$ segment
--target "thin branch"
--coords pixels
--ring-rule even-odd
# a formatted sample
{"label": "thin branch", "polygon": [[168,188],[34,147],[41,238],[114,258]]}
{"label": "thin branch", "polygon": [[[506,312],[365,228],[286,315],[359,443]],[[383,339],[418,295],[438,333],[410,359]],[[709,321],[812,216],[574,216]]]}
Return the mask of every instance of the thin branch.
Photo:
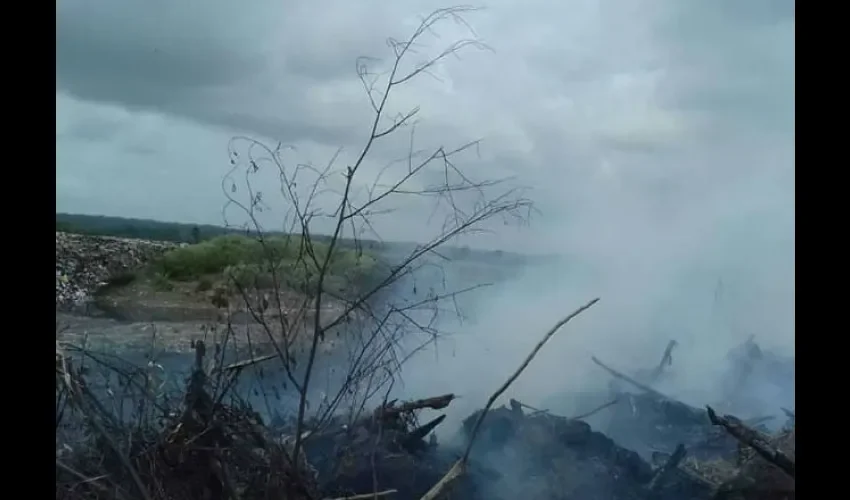
{"label": "thin branch", "polygon": [[116,458],[126,470],[129,474],[140,495],[146,500],[152,500],[135,468],[121,451],[113,438],[96,416],[92,414],[91,410],[88,406],[78,384],[71,375],[67,363],[67,359],[64,354],[59,356],[62,370],[62,379],[69,392],[73,397],[79,409],[85,414],[97,433],[104,439]]}
{"label": "thin branch", "polygon": [[616,398],[595,408],[585,413],[575,416],[570,418],[574,420],[579,420],[584,419],[596,414],[601,411],[616,404],[620,401],[620,398]]}
{"label": "thin branch", "polygon": [[593,355],[591,358],[593,362],[608,372],[614,377],[625,381],[633,385],[642,391],[650,394],[660,399],[672,401],[675,401],[675,399],[665,395],[654,389],[646,385],[641,383],[630,377],[606,365]]}
{"label": "thin branch", "polygon": [[369,499],[387,496],[394,494],[398,492],[396,489],[389,489],[378,492],[361,494],[351,496],[339,497],[332,499],[327,500],[369,500]]}
{"label": "thin branch", "polygon": [[458,460],[444,477],[421,498],[421,500],[435,500],[449,487],[451,483],[464,473],[476,436],[483,421],[496,399],[503,394],[528,366],[538,353],[554,334],[574,318],[597,303],[601,299],[595,298],[555,324],[542,338],[513,374],[491,395],[476,421],[469,436],[469,441],[462,457]]}

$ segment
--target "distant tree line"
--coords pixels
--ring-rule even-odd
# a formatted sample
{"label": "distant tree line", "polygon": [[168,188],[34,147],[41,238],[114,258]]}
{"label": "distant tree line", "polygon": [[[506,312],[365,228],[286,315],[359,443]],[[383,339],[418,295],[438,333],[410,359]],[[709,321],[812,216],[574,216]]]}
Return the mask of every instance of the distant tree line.
{"label": "distant tree line", "polygon": [[[99,215],[56,213],[56,231],[97,236],[105,236],[140,239],[180,243],[196,243],[214,238],[219,236],[237,234],[250,236],[251,232],[242,229],[203,224],[199,225],[193,224]],[[359,242],[364,250],[383,250],[384,243],[370,240],[365,240]],[[313,235],[314,239],[319,243],[328,237],[321,235]],[[340,245],[344,247],[354,245],[354,241],[340,241]],[[283,233],[268,233],[270,235]]]}
{"label": "distant tree line", "polygon": [[245,234],[244,231],[211,225],[201,225],[119,217],[91,215],[56,213],[56,231],[97,236],[109,236],[181,243],[193,243],[227,234]]}
{"label": "distant tree line", "polygon": [[[106,236],[191,244],[225,235],[238,234],[251,236],[251,232],[241,229],[204,224],[200,225],[193,224],[99,215],[56,213],[56,231],[97,236]],[[479,260],[500,261],[504,263],[513,262],[523,259],[518,255],[500,251],[479,251],[463,246],[446,248],[445,256],[453,259],[464,260],[468,259]],[[399,242],[395,243],[364,239],[356,242],[349,240],[341,240],[337,243],[344,248],[358,247],[365,252],[377,252],[410,251],[416,244]],[[322,235],[313,235],[314,240],[321,243],[330,238]],[[269,233],[269,235],[278,235],[283,233]]]}

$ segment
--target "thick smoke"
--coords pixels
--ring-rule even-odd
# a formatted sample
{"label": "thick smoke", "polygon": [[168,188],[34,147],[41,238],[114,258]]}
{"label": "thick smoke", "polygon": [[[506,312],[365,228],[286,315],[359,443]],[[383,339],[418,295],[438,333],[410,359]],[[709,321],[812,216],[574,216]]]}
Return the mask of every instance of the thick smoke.
{"label": "thick smoke", "polygon": [[[730,352],[752,338],[768,359],[794,357],[795,320],[794,183],[794,2],[754,3],[744,13],[727,1],[699,7],[677,5],[650,23],[653,42],[665,44],[658,70],[644,76],[653,81],[647,101],[618,103],[635,112],[636,126],[620,128],[616,140],[594,129],[564,136],[556,145],[544,140],[560,133],[558,127],[536,129],[536,163],[517,158],[523,166],[517,180],[532,187],[541,212],[527,229],[501,237],[523,254],[551,254],[551,258],[531,258],[518,276],[505,280],[467,300],[468,322],[445,321],[442,327],[455,333],[406,366],[404,391],[412,395],[457,392],[463,398],[451,407],[442,432],[452,432],[451,424],[483,405],[553,323],[593,297],[603,299],[558,334],[505,396],[567,415],[588,409],[570,394],[607,390],[611,377],[591,362],[591,354],[629,374],[655,367],[670,339],[678,342],[668,374],[655,388],[696,407],[723,401],[736,379]],[[781,414],[780,407],[793,407],[793,374],[765,363],[764,372],[751,375],[737,408],[743,415]],[[470,285],[455,272],[455,287]],[[464,265],[458,262],[448,267],[449,275]],[[548,126],[549,115],[540,117],[540,127]],[[655,141],[642,141],[654,133]]]}
{"label": "thick smoke", "polygon": [[[454,333],[409,363],[404,372],[404,392],[412,396],[454,392],[463,397],[451,407],[442,432],[453,433],[452,425],[480,406],[510,374],[552,324],[594,296],[603,300],[560,332],[505,395],[567,415],[587,410],[572,394],[606,390],[611,377],[591,362],[591,354],[630,375],[657,366],[668,341],[677,340],[671,369],[655,388],[696,407],[722,402],[735,378],[731,351],[752,338],[769,356],[794,357],[794,248],[793,157],[773,163],[774,155],[760,163],[748,164],[741,160],[722,168],[693,161],[664,175],[657,183],[666,187],[664,194],[627,179],[609,183],[597,181],[584,184],[588,191],[564,203],[563,217],[539,217],[524,234],[531,246],[541,234],[562,241],[555,257],[531,257],[519,273],[466,299],[467,322],[444,321],[443,328]],[[782,407],[793,407],[793,374],[773,372],[750,376],[745,397],[736,408],[748,415],[777,415]],[[469,285],[457,272],[469,263],[457,262],[445,267],[458,288]]]}

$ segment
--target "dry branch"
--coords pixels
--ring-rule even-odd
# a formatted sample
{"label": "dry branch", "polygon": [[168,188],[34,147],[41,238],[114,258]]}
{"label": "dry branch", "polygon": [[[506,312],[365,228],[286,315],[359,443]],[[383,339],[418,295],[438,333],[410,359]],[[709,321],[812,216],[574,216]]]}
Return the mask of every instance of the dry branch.
{"label": "dry branch", "polygon": [[670,340],[667,345],[659,363],[653,370],[650,375],[650,381],[653,382],[657,381],[663,373],[666,367],[672,366],[672,351],[679,343],[675,340]]}
{"label": "dry branch", "polygon": [[795,460],[771,444],[766,437],[759,432],[747,426],[737,418],[731,415],[719,416],[716,413],[711,407],[707,406],[706,409],[710,420],[713,425],[721,426],[730,434],[744,444],[752,448],[767,461],[775,465],[791,477],[795,479]]}
{"label": "dry branch", "polygon": [[366,500],[381,497],[388,496],[398,492],[394,489],[389,489],[383,491],[371,493],[353,495],[353,496],[338,497],[333,499],[327,499],[330,500]]}
{"label": "dry branch", "polygon": [[480,413],[469,436],[469,441],[463,455],[453,466],[442,479],[423,496],[420,500],[434,500],[444,493],[453,482],[464,473],[478,431],[485,417],[497,398],[506,391],[528,366],[542,348],[554,334],[574,318],[597,303],[601,299],[595,298],[558,322],[549,330],[532,350],[515,372],[508,378],[506,382],[491,395],[484,408]]}
{"label": "dry branch", "polygon": [[614,377],[625,381],[633,385],[643,391],[651,394],[661,399],[675,401],[675,399],[665,395],[650,387],[637,381],[630,377],[606,365],[593,355],[591,358],[593,362],[608,372]]}
{"label": "dry branch", "polygon": [[427,423],[412,430],[406,434],[404,441],[408,442],[412,442],[423,439],[441,423],[445,420],[446,416],[444,415],[440,415]]}
{"label": "dry branch", "polygon": [[648,487],[651,495],[657,493],[666,478],[671,472],[673,470],[677,468],[686,455],[686,450],[683,444],[679,444],[669,458],[655,473]]}
{"label": "dry branch", "polygon": [[591,416],[601,411],[602,410],[607,408],[616,404],[620,401],[620,398],[616,398],[595,408],[585,413],[572,417],[570,417],[574,420],[580,420]]}
{"label": "dry branch", "polygon": [[226,372],[231,371],[239,370],[244,368],[270,360],[278,358],[280,356],[276,353],[274,354],[264,355],[262,356],[254,357],[244,360],[232,363],[221,368],[221,370]]}
{"label": "dry branch", "polygon": [[148,500],[152,498],[148,492],[136,469],[125,454],[121,452],[120,448],[98,417],[91,409],[78,382],[71,372],[68,359],[57,343],[57,350],[56,355],[58,368],[57,372],[61,375],[61,379],[79,410],[83,413],[98,435],[103,439],[118,461],[129,474],[134,485],[143,499]]}
{"label": "dry branch", "polygon": [[[476,9],[462,6],[435,10],[421,20],[417,28],[404,40],[388,40],[392,54],[380,75],[367,66],[368,59],[358,59],[357,74],[372,108],[364,143],[344,167],[335,166],[339,150],[324,169],[301,163],[287,165],[280,153],[282,144],[272,147],[247,137],[234,137],[228,147],[232,167],[222,180],[222,191],[227,200],[222,212],[227,226],[227,208],[235,208],[244,213],[265,250],[268,244],[256,213],[265,210],[259,186],[250,179],[266,164],[280,176],[280,188],[286,207],[284,234],[294,237],[297,253],[292,267],[310,276],[310,287],[305,286],[300,310],[288,318],[281,301],[281,271],[271,254],[266,254],[274,294],[237,286],[250,317],[259,324],[276,353],[233,363],[220,371],[236,374],[245,367],[278,357],[288,379],[287,384],[298,392],[291,459],[301,455],[306,434],[320,431],[343,404],[350,406],[352,422],[372,395],[395,376],[410,354],[402,358],[397,347],[402,337],[412,330],[427,334],[432,343],[438,335],[433,323],[440,309],[438,302],[452,301],[457,293],[430,295],[423,303],[373,306],[371,300],[421,267],[417,262],[459,236],[479,230],[479,226],[495,216],[523,220],[523,213],[533,205],[512,188],[500,194],[485,194],[485,189],[497,186],[501,180],[473,180],[454,163],[459,155],[476,150],[478,140],[455,147],[420,148],[413,146],[417,106],[387,122],[393,90],[434,69],[435,65],[466,48],[485,48],[461,16]],[[360,252],[359,234],[368,230],[380,238],[369,219],[382,211],[379,205],[406,194],[435,200],[436,208],[450,212],[436,236],[416,247],[398,263],[379,270],[385,276],[341,298],[330,283],[335,281],[335,255],[344,249],[347,232]],[[343,382],[316,407],[307,398],[314,383],[314,368],[324,336],[340,331],[343,327],[347,336],[362,336],[349,344],[349,365]],[[407,157],[392,162],[403,167],[398,178],[382,181],[383,169],[365,193],[357,191],[364,182],[361,166],[372,162],[373,148],[407,125],[411,131]],[[405,62],[419,54],[425,38],[435,34],[436,25],[451,20],[468,29],[470,38],[453,42],[420,62]],[[447,396],[379,410],[384,418],[424,407],[442,409],[455,397]],[[320,241],[312,220],[325,217],[333,224]],[[409,310],[432,309],[431,323],[419,321]],[[432,170],[441,170],[437,186],[409,186],[431,178]],[[318,193],[333,194],[333,202],[318,202]],[[471,208],[459,207],[458,194],[470,202]],[[329,303],[340,307],[331,309],[328,319],[321,314]],[[245,188],[238,191],[247,199],[236,200],[237,182]],[[268,323],[276,318],[281,324],[271,328]],[[367,326],[356,323],[362,315]],[[316,176],[305,182],[302,175]],[[297,342],[299,333],[308,337]]]}
{"label": "dry branch", "polygon": [[384,416],[391,416],[401,413],[405,413],[425,408],[429,408],[435,410],[445,409],[456,397],[453,393],[440,396],[412,401],[396,406],[391,402],[377,410]]}
{"label": "dry branch", "polygon": [[520,413],[523,408],[530,410],[536,414],[547,413],[551,412],[547,409],[539,409],[535,407],[526,404],[512,398],[509,402],[512,408],[516,408]]}

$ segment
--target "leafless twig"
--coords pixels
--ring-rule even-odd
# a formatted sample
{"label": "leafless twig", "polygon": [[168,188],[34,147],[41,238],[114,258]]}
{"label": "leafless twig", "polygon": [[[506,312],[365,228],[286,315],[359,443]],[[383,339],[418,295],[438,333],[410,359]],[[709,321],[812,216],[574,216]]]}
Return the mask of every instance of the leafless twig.
{"label": "leafless twig", "polygon": [[599,406],[585,413],[572,417],[570,417],[574,420],[579,420],[587,418],[607,408],[616,404],[620,401],[620,398],[616,398]]}
{"label": "leafless twig", "polygon": [[514,373],[489,398],[484,408],[480,413],[469,436],[469,441],[463,455],[439,482],[432,487],[422,498],[422,500],[434,500],[444,493],[454,481],[464,473],[478,431],[486,415],[498,397],[506,391],[528,366],[541,349],[556,332],[574,318],[597,303],[601,299],[595,298],[558,322],[546,333]]}

